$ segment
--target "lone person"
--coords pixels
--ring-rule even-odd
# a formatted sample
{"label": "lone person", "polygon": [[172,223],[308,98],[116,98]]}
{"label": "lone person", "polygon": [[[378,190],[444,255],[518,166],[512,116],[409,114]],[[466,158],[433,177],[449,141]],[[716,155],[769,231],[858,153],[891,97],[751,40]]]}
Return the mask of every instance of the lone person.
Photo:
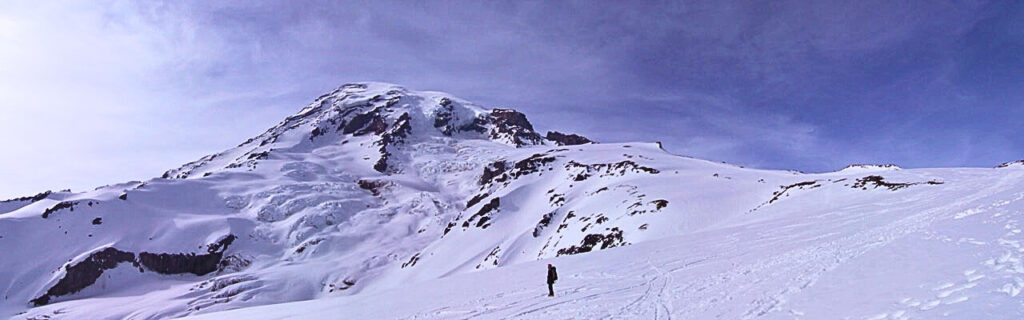
{"label": "lone person", "polygon": [[549,290],[549,295],[547,296],[553,297],[554,295],[553,285],[558,278],[557,275],[556,269],[553,265],[549,264],[548,263],[547,282]]}

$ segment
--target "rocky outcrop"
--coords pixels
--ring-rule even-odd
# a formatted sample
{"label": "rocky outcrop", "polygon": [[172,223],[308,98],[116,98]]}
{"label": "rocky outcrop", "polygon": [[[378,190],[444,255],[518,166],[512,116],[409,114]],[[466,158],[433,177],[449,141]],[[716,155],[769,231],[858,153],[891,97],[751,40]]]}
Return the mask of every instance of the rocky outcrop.
{"label": "rocky outcrop", "polygon": [[999,168],[1020,167],[1024,167],[1024,160],[1017,160],[1019,161],[1015,161],[1003,163],[995,167],[995,168]]}
{"label": "rocky outcrop", "polygon": [[371,133],[378,134],[382,133],[387,129],[387,125],[382,116],[377,111],[379,110],[375,110],[368,113],[356,115],[352,120],[348,122],[342,130],[342,134],[352,134],[356,136],[365,135]]}
{"label": "rocky outcrop", "polygon": [[563,134],[559,132],[555,131],[548,131],[545,138],[548,140],[553,141],[559,146],[580,145],[584,144],[593,143],[593,141],[585,137],[579,135],[573,134]]}
{"label": "rocky outcrop", "polygon": [[476,226],[482,229],[486,229],[490,225],[489,221],[491,220],[490,216],[492,212],[497,210],[500,205],[500,201],[498,197],[495,197],[489,202],[483,205],[478,212],[473,215],[463,223],[463,228],[468,228],[473,221],[477,221]]}
{"label": "rocky outcrop", "polygon": [[781,199],[784,195],[785,197],[787,192],[793,189],[806,189],[816,188],[821,186],[816,179],[813,181],[806,181],[797,183],[790,185],[784,186],[780,186],[781,190],[773,192],[773,197],[765,204],[770,204]]}
{"label": "rocky outcrop", "polygon": [[513,178],[518,178],[522,176],[531,174],[539,171],[548,164],[556,160],[555,156],[549,156],[545,154],[534,154],[534,155],[526,159],[517,162],[513,165],[513,169],[507,173]]}
{"label": "rocky outcrop", "polygon": [[607,230],[610,232],[606,234],[590,234],[586,235],[579,246],[574,245],[568,248],[559,249],[557,252],[557,256],[568,255],[572,255],[591,251],[599,245],[601,250],[609,248],[627,245],[628,243],[624,242],[622,230],[616,227]]}
{"label": "rocky outcrop", "polygon": [[32,196],[21,197],[0,201],[0,203],[23,202],[28,202],[33,203],[39,201],[48,197],[53,191],[45,191]]}
{"label": "rocky outcrop", "polygon": [[403,142],[412,132],[409,113],[405,112],[391,125],[391,128],[381,135],[381,139],[375,144],[379,145],[379,151],[382,155],[375,164],[374,169],[379,172],[383,173],[387,173],[389,166],[388,160],[393,154],[387,149],[391,146]]}
{"label": "rocky outcrop", "polygon": [[616,176],[622,176],[629,172],[636,173],[658,174],[660,171],[656,169],[640,165],[630,160],[626,160],[616,163],[592,164],[584,164],[574,161],[569,161],[566,165],[567,170],[578,172],[573,179],[576,181],[583,181],[594,175],[599,177]]}
{"label": "rocky outcrop", "polygon": [[507,140],[516,146],[543,144],[543,139],[539,134],[535,132],[533,127],[524,114],[515,110],[509,109],[494,109],[490,111],[488,119],[491,125],[490,132],[490,138],[493,140]]}
{"label": "rocky outcrop", "polygon": [[46,209],[42,214],[42,218],[48,218],[52,214],[65,209],[69,209],[70,211],[74,211],[74,206],[79,202],[75,201],[62,201],[51,207]]}
{"label": "rocky outcrop", "polygon": [[392,184],[386,181],[378,180],[365,179],[361,179],[357,181],[357,185],[362,189],[370,191],[374,196],[379,196],[384,190],[386,188]]}
{"label": "rocky outcrop", "polygon": [[45,294],[30,301],[34,305],[39,306],[48,304],[52,298],[75,293],[95,283],[105,270],[113,269],[119,264],[123,262],[130,262],[138,266],[134,253],[122,251],[112,248],[107,248],[92,254],[84,260],[73,265],[66,267],[66,274],[53,286],[48,289]]}
{"label": "rocky outcrop", "polygon": [[442,98],[439,103],[440,107],[434,114],[434,122],[433,126],[446,136],[451,136],[458,128],[454,125],[455,115],[453,102],[447,98]]}
{"label": "rocky outcrop", "polygon": [[208,245],[207,254],[203,254],[197,255],[193,253],[175,253],[171,254],[165,253],[157,253],[141,252],[138,256],[138,262],[146,268],[152,271],[163,274],[178,274],[189,273],[201,276],[217,270],[224,252],[227,248],[236,238],[234,235],[229,235],[216,243]]}
{"label": "rocky outcrop", "polygon": [[91,254],[86,259],[69,266],[65,266],[65,275],[42,295],[29,302],[36,306],[46,305],[54,298],[79,292],[95,283],[98,278],[107,270],[114,269],[121,263],[130,263],[141,272],[148,270],[162,274],[176,274],[191,273],[197,275],[204,275],[217,270],[222,266],[223,253],[236,237],[230,234],[217,242],[207,246],[207,254],[197,255],[193,253],[157,254],[146,252],[142,252],[138,254],[109,247]]}
{"label": "rocky outcrop", "polygon": [[468,201],[467,200],[466,208],[472,207],[473,206],[478,203],[482,200],[489,196],[489,194],[487,193],[483,193],[477,195],[473,197]]}
{"label": "rocky outcrop", "polygon": [[497,161],[485,166],[484,171],[479,181],[479,185],[487,185],[495,182],[495,179],[505,173],[507,169],[507,164],[503,161]]}
{"label": "rocky outcrop", "polygon": [[558,211],[553,211],[544,215],[535,227],[532,234],[535,238],[540,236],[542,231],[551,223],[552,219],[557,212]]}
{"label": "rocky outcrop", "polygon": [[850,187],[857,189],[868,190],[867,186],[873,186],[873,189],[881,187],[894,191],[916,185],[922,184],[937,185],[944,183],[939,181],[934,181],[906,183],[898,183],[885,181],[883,177],[874,175],[870,175],[856,180],[856,182]]}

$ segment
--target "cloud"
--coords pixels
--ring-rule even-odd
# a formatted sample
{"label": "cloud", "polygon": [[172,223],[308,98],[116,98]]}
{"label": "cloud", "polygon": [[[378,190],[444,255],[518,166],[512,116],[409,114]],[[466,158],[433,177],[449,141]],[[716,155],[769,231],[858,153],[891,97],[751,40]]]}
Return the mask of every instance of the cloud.
{"label": "cloud", "polygon": [[[382,81],[402,84],[412,89],[445,91],[487,106],[521,108],[539,128],[581,133],[602,141],[664,141],[668,150],[751,166],[826,171],[854,162],[898,162],[902,165],[981,165],[1013,159],[1024,143],[1009,120],[1024,112],[1019,88],[1024,75],[1008,72],[1024,65],[1014,54],[1020,47],[1021,5],[983,2],[871,4],[825,1],[644,3],[640,2],[320,2],[266,1],[244,2],[6,2],[0,4],[0,144],[15,157],[0,158],[0,177],[13,177],[0,194],[20,194],[68,185],[77,188],[156,175],[168,168],[235,145],[298,110],[313,98],[347,81]],[[978,145],[1001,149],[995,153]]]}

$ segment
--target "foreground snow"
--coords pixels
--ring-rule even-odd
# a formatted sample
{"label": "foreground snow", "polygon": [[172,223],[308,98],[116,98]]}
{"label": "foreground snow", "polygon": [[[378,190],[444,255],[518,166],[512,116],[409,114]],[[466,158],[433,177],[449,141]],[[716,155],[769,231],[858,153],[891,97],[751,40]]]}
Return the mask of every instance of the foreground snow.
{"label": "foreground snow", "polygon": [[[798,210],[763,213],[772,217],[751,223],[743,223],[650,242],[583,255],[548,259],[405,285],[399,288],[347,297],[257,307],[200,316],[191,319],[424,319],[493,318],[566,319],[595,318],[661,319],[928,319],[1024,319],[1024,274],[1021,221],[1024,210],[1024,170],[1009,172],[999,179],[990,179],[992,170],[932,170],[951,177],[946,192],[917,192],[888,202],[835,206],[822,211]],[[556,264],[561,274],[556,298],[547,298],[543,282],[546,263]]]}

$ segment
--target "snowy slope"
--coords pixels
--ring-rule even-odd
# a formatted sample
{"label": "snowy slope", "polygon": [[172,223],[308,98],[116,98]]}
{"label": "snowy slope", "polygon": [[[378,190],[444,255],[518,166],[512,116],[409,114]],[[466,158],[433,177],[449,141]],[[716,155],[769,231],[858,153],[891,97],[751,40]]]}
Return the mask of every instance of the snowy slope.
{"label": "snowy slope", "polygon": [[[591,254],[533,261],[480,272],[460,274],[356,296],[267,306],[199,316],[193,319],[331,319],[339,316],[362,319],[389,318],[404,319],[519,318],[568,319],[601,318],[654,319],[906,319],[1019,319],[1024,317],[1024,274],[1021,219],[1024,203],[1024,170],[1006,171],[984,169],[904,170],[898,177],[908,179],[944,177],[946,188],[912,188],[896,192],[878,189],[860,190],[879,201],[840,198],[833,194],[797,194],[748,218],[735,219],[703,230]],[[554,263],[562,274],[556,298],[548,298],[543,283],[546,263]],[[806,176],[826,181],[843,179],[841,175],[828,174]]]}
{"label": "snowy slope", "polygon": [[[1022,167],[1010,165],[992,169],[903,169],[893,166],[856,165],[836,172],[816,174],[751,169],[668,154],[656,143],[594,144],[582,136],[536,132],[523,114],[507,109],[488,109],[440,92],[419,92],[384,83],[360,83],[341,86],[262,134],[235,147],[168,171],[162,178],[102,187],[85,193],[55,192],[0,202],[0,250],[8,254],[0,262],[0,314],[20,319],[166,318],[237,309],[211,318],[350,317],[354,318],[589,317],[651,318],[664,316],[742,318],[828,318],[838,309],[843,317],[932,317],[948,312],[987,312],[995,318],[1021,314],[1020,209]],[[561,297],[540,297],[544,263],[559,265]],[[255,306],[311,299],[280,306]]]}

